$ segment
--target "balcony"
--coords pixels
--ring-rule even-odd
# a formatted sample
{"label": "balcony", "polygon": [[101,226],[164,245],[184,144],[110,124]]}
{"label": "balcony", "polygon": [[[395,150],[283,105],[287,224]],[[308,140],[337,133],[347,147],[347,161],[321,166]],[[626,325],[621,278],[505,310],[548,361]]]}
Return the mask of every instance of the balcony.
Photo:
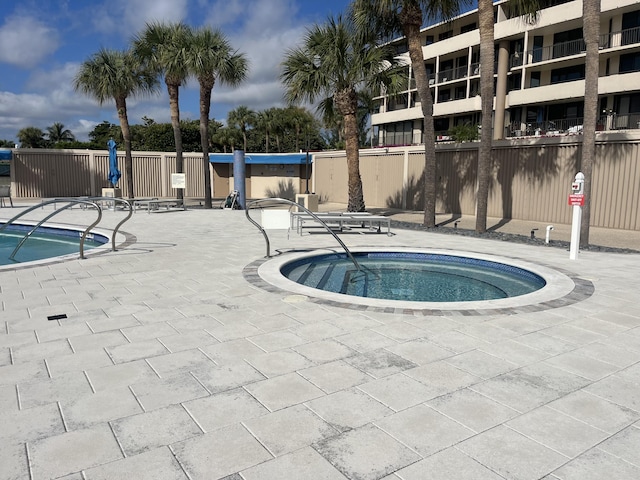
{"label": "balcony", "polygon": [[454,68],[452,69],[444,70],[438,73],[438,83],[441,83],[461,79],[466,77],[468,70],[466,65],[462,67]]}
{"label": "balcony", "polygon": [[636,44],[640,43],[640,27],[636,27],[617,32],[613,32],[601,35],[599,44],[601,49],[613,48]]}
{"label": "balcony", "polygon": [[[578,118],[568,119],[564,118],[539,122],[535,122],[524,124],[515,121],[510,127],[507,127],[507,137],[513,137],[536,136],[559,136],[577,134],[581,134],[583,129],[583,118]],[[625,130],[640,129],[640,113],[624,114],[619,115],[614,113],[613,114],[603,115],[597,121],[597,131]]]}
{"label": "balcony", "polygon": [[[584,39],[571,40],[573,41],[559,43],[545,47],[535,48],[526,52],[516,52],[510,55],[509,66],[512,68],[521,66],[525,64],[531,64],[576,55],[584,53],[586,47]],[[604,49],[620,47],[629,45],[640,44],[640,27],[635,27],[630,29],[600,35],[599,45],[600,49]]]}

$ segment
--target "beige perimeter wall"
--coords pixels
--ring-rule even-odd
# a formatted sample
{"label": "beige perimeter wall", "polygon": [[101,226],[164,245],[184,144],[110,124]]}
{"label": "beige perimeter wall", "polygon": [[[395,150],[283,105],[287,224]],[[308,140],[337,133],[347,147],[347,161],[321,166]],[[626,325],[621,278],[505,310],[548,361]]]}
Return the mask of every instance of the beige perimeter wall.
{"label": "beige perimeter wall", "polygon": [[[495,142],[493,150],[493,169],[488,210],[488,216],[554,223],[571,223],[572,208],[568,205],[568,197],[575,174],[579,171],[581,158],[581,136]],[[591,222],[593,226],[640,231],[640,134],[601,134],[598,139],[592,185]],[[360,166],[365,202],[368,207],[420,210],[424,209],[423,186],[424,149],[420,147],[364,150],[360,151]],[[437,167],[437,213],[474,215],[478,143],[438,145],[436,157]],[[314,155],[314,189],[323,201],[347,203],[347,167],[344,152]]]}
{"label": "beige perimeter wall", "polygon": [[[570,224],[572,211],[567,202],[571,184],[580,167],[581,135],[495,142],[493,153],[493,170],[488,210],[490,217]],[[11,176],[12,196],[20,198],[40,198],[70,196],[98,196],[107,185],[108,151],[15,149],[13,153]],[[640,134],[599,134],[592,183],[591,224],[595,226],[640,231]],[[371,207],[423,210],[423,184],[424,148],[417,147],[360,150],[360,167],[366,206]],[[477,165],[477,143],[437,145],[437,213],[474,215]],[[177,192],[171,188],[170,174],[175,172],[175,153],[133,152],[134,192],[136,197],[175,197]],[[322,200],[347,204],[347,166],[344,151],[314,154],[311,188]],[[249,198],[260,198],[269,193],[297,193],[305,190],[304,169],[297,166],[281,171],[268,166],[251,166],[247,171],[246,191]],[[201,153],[184,153],[186,188],[184,194],[187,198],[204,198],[204,170]],[[214,197],[225,198],[234,184],[229,165],[217,165],[211,171]],[[124,152],[118,152],[120,169],[123,174],[119,184],[124,189],[126,177],[124,170]]]}

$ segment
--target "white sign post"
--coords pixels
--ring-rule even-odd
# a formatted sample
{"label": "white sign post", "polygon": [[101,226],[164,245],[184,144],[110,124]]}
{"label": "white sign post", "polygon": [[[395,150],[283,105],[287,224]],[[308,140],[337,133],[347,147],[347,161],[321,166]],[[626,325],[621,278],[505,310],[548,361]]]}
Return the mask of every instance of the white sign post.
{"label": "white sign post", "polygon": [[584,185],[584,175],[582,172],[578,172],[575,177],[575,181],[572,185],[572,194],[569,195],[569,205],[573,206],[573,213],[571,230],[570,251],[570,260],[576,260],[578,256],[580,237],[582,211],[582,207],[584,204],[584,195],[583,191]]}

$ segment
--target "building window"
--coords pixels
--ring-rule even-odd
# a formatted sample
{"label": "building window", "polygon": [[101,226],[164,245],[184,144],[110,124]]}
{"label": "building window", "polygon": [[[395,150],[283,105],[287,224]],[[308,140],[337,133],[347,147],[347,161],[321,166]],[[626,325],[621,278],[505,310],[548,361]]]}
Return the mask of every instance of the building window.
{"label": "building window", "polygon": [[388,124],[384,127],[385,133],[385,138],[384,143],[387,145],[411,145],[413,138],[413,121],[405,121],[392,124]]}
{"label": "building window", "polygon": [[453,30],[448,30],[448,31],[440,33],[438,36],[438,41],[440,41],[453,37]]}
{"label": "building window", "polygon": [[540,87],[541,77],[541,72],[537,71],[533,71],[531,72],[530,83],[530,88]]}
{"label": "building window", "polygon": [[466,98],[466,86],[462,86],[460,87],[456,87],[455,90],[455,99],[462,99]]}
{"label": "building window", "polygon": [[630,12],[623,14],[622,21],[622,30],[625,30],[637,27],[640,27],[640,10],[635,10],[637,11]]}
{"label": "building window", "polygon": [[477,29],[476,23],[475,22],[463,26],[461,27],[460,32],[461,34],[469,32],[474,30]]}
{"label": "building window", "polygon": [[430,45],[434,43],[434,36],[432,35],[427,35],[425,39],[425,45]]}
{"label": "building window", "polygon": [[508,77],[507,90],[508,91],[516,90],[520,90],[521,88],[522,76],[521,72],[516,74],[513,74]]}
{"label": "building window", "polygon": [[636,52],[634,53],[625,54],[620,56],[619,73],[623,73],[640,71],[640,52]]}
{"label": "building window", "polygon": [[551,75],[551,84],[555,84],[560,83],[567,82],[584,79],[585,77],[585,64],[562,68],[552,70]]}
{"label": "building window", "polygon": [[439,118],[434,118],[434,129],[437,135],[438,134],[445,134],[449,129],[449,118],[447,117],[441,117]]}
{"label": "building window", "polygon": [[445,102],[451,100],[451,89],[440,89],[438,93],[438,103],[440,103]]}
{"label": "building window", "polygon": [[543,52],[544,36],[534,36],[533,45],[533,55],[532,62],[538,62],[543,60]]}

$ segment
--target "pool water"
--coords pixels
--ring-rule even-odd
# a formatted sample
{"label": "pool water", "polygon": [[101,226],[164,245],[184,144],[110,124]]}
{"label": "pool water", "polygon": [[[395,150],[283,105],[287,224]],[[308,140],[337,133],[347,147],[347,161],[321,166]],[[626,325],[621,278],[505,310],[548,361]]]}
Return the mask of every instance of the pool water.
{"label": "pool water", "polygon": [[523,295],[541,289],[546,283],[542,277],[521,268],[487,260],[438,254],[375,252],[354,255],[361,268],[360,272],[350,259],[342,254],[322,255],[295,261],[283,266],[280,272],[288,278],[300,284],[330,292],[361,297],[422,302],[457,302],[502,299]]}
{"label": "pool water", "polygon": [[[79,245],[82,232],[67,229],[44,227],[39,228],[21,247],[13,260],[9,258],[15,248],[24,236],[33,227],[24,225],[11,225],[5,230],[0,233],[0,266],[33,261],[73,254],[79,255]],[[100,235],[88,235],[84,244],[85,251],[105,244],[109,239]]]}

